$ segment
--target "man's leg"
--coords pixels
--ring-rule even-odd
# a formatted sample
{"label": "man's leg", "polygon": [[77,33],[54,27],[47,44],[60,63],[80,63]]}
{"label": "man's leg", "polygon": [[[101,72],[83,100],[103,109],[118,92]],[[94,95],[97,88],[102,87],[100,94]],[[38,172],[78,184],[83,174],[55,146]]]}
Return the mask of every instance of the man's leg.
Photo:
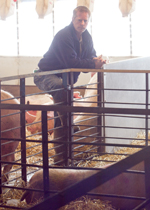
{"label": "man's leg", "polygon": [[[62,105],[67,105],[67,91],[65,90],[64,89],[62,82],[62,78],[61,78],[56,75],[48,75],[44,76],[38,76],[34,78],[34,81],[38,88],[45,91],[50,91],[49,94],[51,94],[53,97],[54,102],[57,106],[57,104]],[[54,113],[55,121],[54,135],[54,139],[58,141],[62,141],[66,142],[67,140],[67,113],[64,113],[63,110]],[[56,162],[65,159],[66,159],[67,152],[66,147],[67,149],[67,145],[65,144],[61,145],[56,143],[57,144],[54,144],[56,156],[55,155],[54,162]],[[56,155],[59,154],[60,152],[60,155]],[[57,117],[58,115],[58,119]]]}
{"label": "man's leg", "polygon": [[[41,76],[40,79],[39,79],[35,77],[34,81],[38,88],[42,90],[49,91],[50,91],[49,94],[51,94],[53,96],[54,102],[57,106],[57,104],[61,105],[67,105],[67,92],[64,88],[62,82],[62,78],[61,78],[56,75],[48,75],[44,76]],[[59,141],[63,141],[66,142],[67,140],[67,135],[68,131],[67,126],[67,112],[65,112],[62,110],[55,113],[54,112],[54,116],[59,116],[59,118],[56,117],[55,121],[54,138],[55,139]],[[66,158],[67,152],[67,144],[64,144],[60,146],[59,144],[54,144],[56,154],[62,153],[64,153],[60,155],[55,157],[54,160],[56,162]],[[78,126],[74,126],[74,132],[80,131]],[[64,127],[59,127],[62,126]]]}

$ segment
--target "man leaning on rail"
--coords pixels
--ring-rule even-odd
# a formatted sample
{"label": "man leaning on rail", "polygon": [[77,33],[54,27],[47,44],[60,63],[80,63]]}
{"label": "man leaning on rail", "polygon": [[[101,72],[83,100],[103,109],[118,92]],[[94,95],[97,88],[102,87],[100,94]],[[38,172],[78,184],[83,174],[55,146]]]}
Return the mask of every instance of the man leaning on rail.
{"label": "man leaning on rail", "polygon": [[[90,12],[88,8],[84,6],[79,6],[74,9],[73,13],[72,22],[67,26],[56,34],[50,46],[49,50],[45,53],[43,57],[38,64],[39,70],[35,71],[38,72],[63,69],[73,68],[100,69],[102,65],[106,63],[106,60],[102,60],[102,56],[97,57],[96,52],[93,45],[92,37],[86,29],[90,18]],[[57,75],[34,76],[34,82],[38,88],[44,91],[49,91],[57,89],[63,88],[62,74],[55,74]],[[54,132],[54,138],[57,138],[63,135],[62,141],[66,141],[67,115],[68,114],[60,111],[59,110],[58,115],[63,126],[63,129],[56,129]],[[55,91],[51,92],[55,103],[63,102],[63,105],[66,105],[67,98],[67,94],[65,90]],[[78,79],[80,72],[73,72],[74,84]],[[63,147],[55,149],[56,153],[66,150],[64,145]],[[55,162],[61,159],[63,157],[56,157]],[[78,130],[77,126],[74,127],[74,133]],[[55,126],[56,128],[59,124],[56,119]],[[92,76],[95,72],[91,72]]]}

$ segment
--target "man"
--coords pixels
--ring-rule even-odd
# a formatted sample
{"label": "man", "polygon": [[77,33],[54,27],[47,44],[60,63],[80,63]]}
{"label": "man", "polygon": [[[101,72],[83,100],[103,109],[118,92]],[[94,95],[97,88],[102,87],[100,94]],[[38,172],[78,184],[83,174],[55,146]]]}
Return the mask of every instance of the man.
{"label": "man", "polygon": [[[100,55],[97,59],[96,53],[93,47],[93,43],[92,38],[88,31],[86,30],[90,17],[90,12],[87,7],[79,6],[73,10],[73,16],[71,24],[66,27],[58,32],[55,36],[48,51],[40,61],[38,65],[39,67],[39,71],[46,71],[73,68],[100,69],[105,62]],[[55,74],[57,75],[35,76],[34,81],[38,88],[45,91],[49,91],[63,88],[62,74]],[[50,93],[53,97],[54,103],[63,102],[63,104],[67,104],[67,94],[65,90],[60,90],[58,91],[54,91]],[[61,123],[64,127],[63,131],[65,132],[67,125],[67,119],[66,115],[62,112],[58,112],[58,116],[60,117]],[[76,82],[80,73],[78,72],[73,73],[74,79],[74,83]],[[59,128],[59,132],[54,131],[54,138],[59,137],[61,133]],[[74,129],[74,132],[78,130],[77,125]],[[56,151],[57,153],[61,151]],[[66,137],[63,140],[65,141]]]}

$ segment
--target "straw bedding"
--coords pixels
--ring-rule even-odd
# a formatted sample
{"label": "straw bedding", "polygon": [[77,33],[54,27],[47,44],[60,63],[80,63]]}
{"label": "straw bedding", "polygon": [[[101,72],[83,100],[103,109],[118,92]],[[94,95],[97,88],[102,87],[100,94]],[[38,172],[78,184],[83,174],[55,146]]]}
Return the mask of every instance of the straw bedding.
{"label": "straw bedding", "polygon": [[[112,206],[110,202],[108,201],[102,201],[99,199],[91,199],[86,196],[82,196],[81,198],[77,199],[76,200],[61,208],[59,209],[62,210],[83,210],[81,209],[90,210],[95,210],[99,209],[104,210],[115,210],[116,208]],[[78,166],[87,167],[99,168],[107,164],[112,163],[112,161],[118,161],[127,157],[123,154],[131,154],[136,152],[140,149],[134,148],[129,148],[127,147],[116,151],[116,155],[105,155],[93,158],[92,161],[85,161],[81,162]],[[4,205],[6,204],[11,206],[15,206],[23,208],[27,208],[31,206],[27,205],[25,201],[20,202],[19,199],[20,199],[23,192],[22,190],[4,188],[3,194],[2,194],[0,199],[0,203]],[[42,147],[43,146],[39,145],[34,148],[31,148],[27,149],[27,156],[36,153],[40,153],[33,158],[33,157],[28,158],[27,163],[32,163],[42,159],[42,155],[41,150],[42,152]],[[137,138],[144,139],[142,140],[136,140],[132,142],[132,144],[137,145],[137,144],[144,145],[145,141],[144,142],[145,137],[144,134],[139,134]],[[17,187],[24,187],[25,183],[19,178],[15,181],[14,186]],[[32,146],[37,145],[37,143],[29,142],[28,141],[27,146],[27,147],[31,147]],[[54,150],[50,150],[49,153],[50,156],[54,154]],[[16,153],[16,159],[19,159],[20,153]],[[42,138],[38,136],[33,137],[37,140],[38,139]],[[11,209],[12,208],[6,208],[0,207],[0,209],[6,209],[4,210]],[[53,145],[49,143],[49,149],[53,147]],[[19,167],[17,166],[13,166],[13,169]],[[18,152],[20,149],[20,144],[18,147]],[[53,137],[49,136],[49,140]],[[117,155],[121,153],[123,155]],[[26,134],[29,135],[29,133]],[[99,161],[94,161],[97,160]]]}

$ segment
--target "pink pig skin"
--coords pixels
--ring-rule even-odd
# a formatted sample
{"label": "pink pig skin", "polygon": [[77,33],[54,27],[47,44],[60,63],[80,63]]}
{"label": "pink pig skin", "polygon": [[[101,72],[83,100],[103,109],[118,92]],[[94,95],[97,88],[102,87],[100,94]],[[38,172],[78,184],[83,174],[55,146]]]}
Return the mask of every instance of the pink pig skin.
{"label": "pink pig skin", "polygon": [[[4,117],[1,118],[1,132],[2,130],[1,137],[4,138],[9,138],[16,139],[20,138],[20,114],[16,114],[12,115]],[[2,140],[1,139],[2,146],[1,152],[2,150],[2,161],[4,161],[13,162],[15,159],[15,155],[10,153],[16,152],[15,151],[19,143],[18,141]],[[8,164],[4,166],[2,173],[6,175],[2,177],[2,180],[3,182],[7,180],[8,178],[8,174],[5,173],[8,173],[11,169],[13,164]],[[13,110],[5,109],[1,109],[1,116],[12,114],[18,112],[20,112],[20,110]],[[5,91],[1,90],[1,100],[7,99],[10,98],[14,98],[14,96],[9,93]],[[1,103],[12,104],[19,104],[19,101],[16,99],[10,99],[12,100],[5,101],[1,101]],[[3,157],[3,156],[7,154],[7,156]],[[12,129],[13,130],[7,131],[10,129]],[[10,142],[10,143],[7,142],[11,141]],[[14,129],[12,128],[16,128]],[[7,144],[4,144],[5,143]]]}
{"label": "pink pig skin", "polygon": [[[127,173],[123,173],[108,181],[100,186],[96,188],[91,191],[92,193],[111,194],[126,196],[131,196],[144,197],[145,195],[145,185],[144,187],[145,181],[144,174]],[[60,190],[60,191],[71,185],[76,183],[96,173],[97,172],[89,170],[67,169],[56,169],[52,168],[54,169],[49,169],[49,184],[50,190]],[[102,196],[103,197],[95,196],[91,196],[92,198],[111,201],[111,204],[117,209],[124,209],[130,210],[137,206],[141,201],[122,198],[117,198]],[[44,171],[40,170],[33,175],[29,182],[27,186],[27,190],[28,188],[37,189],[43,189],[43,172]],[[27,204],[36,202],[37,201],[42,198],[43,194],[41,192],[37,192],[29,191],[26,190],[23,195],[21,199],[22,200],[26,199]],[[143,162],[133,167],[132,170],[136,170],[141,171],[143,170],[144,166]]]}

